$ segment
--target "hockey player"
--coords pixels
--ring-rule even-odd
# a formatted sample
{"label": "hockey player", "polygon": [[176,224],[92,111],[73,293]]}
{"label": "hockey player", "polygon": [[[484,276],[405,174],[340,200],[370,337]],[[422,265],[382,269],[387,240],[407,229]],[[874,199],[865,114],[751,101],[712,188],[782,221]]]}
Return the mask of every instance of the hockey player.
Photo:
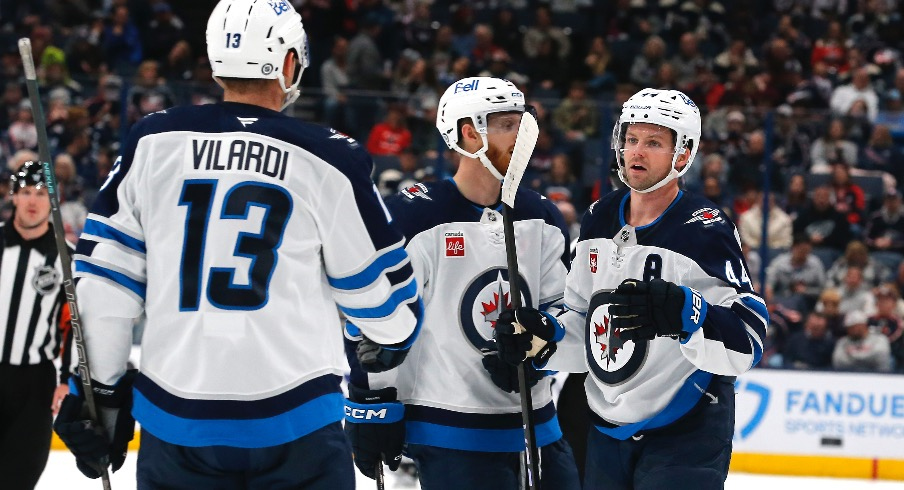
{"label": "hockey player", "polygon": [[[112,443],[100,442],[81,412],[82,397],[69,396],[54,428],[75,454],[81,472],[93,477],[111,460],[114,471],[122,464],[135,417],[142,429],[137,468],[138,488],[271,488],[354,489],[351,449],[341,427],[344,399],[340,386],[345,364],[339,309],[361,330],[369,356],[360,365],[375,372],[399,365],[418,332],[422,305],[401,234],[390,227],[387,214],[369,176],[373,163],[356,141],[323,127],[304,123],[277,112],[296,99],[302,70],[308,65],[307,41],[300,17],[287,1],[223,0],[215,7],[207,26],[208,52],[216,81],[224,88],[224,103],[169,109],[148,116],[133,127],[123,152],[99,193],[76,251],[78,296],[101,421]],[[126,373],[133,318],[146,313],[140,373]]]}
{"label": "hockey player", "polygon": [[[371,477],[382,456],[392,470],[399,466],[403,440],[418,468],[422,489],[518,489],[521,476],[519,452],[525,449],[516,369],[498,360],[492,331],[500,313],[511,305],[500,197],[501,181],[507,169],[525,106],[523,94],[509,81],[486,77],[465,78],[449,87],[439,101],[437,127],[449,147],[462,155],[453,179],[412,185],[386,201],[396,227],[404,232],[415,275],[423,285],[425,310],[423,338],[413,347],[408,362],[392,372],[367,376],[353,366],[346,424],[360,471]],[[568,257],[568,232],[556,206],[532,190],[519,189],[513,216],[517,238],[523,302],[541,311],[560,311]],[[530,363],[526,368],[533,397],[536,438],[541,451],[542,486],[564,490],[580,487],[571,451],[561,435],[545,370]],[[398,413],[393,424],[383,424],[351,415],[367,408]]]}
{"label": "hockey player", "polygon": [[[558,318],[568,332],[546,368],[573,372],[590,369],[585,385],[594,426],[589,432],[584,488],[629,489],[722,489],[729,465],[734,423],[734,378],[760,361],[768,316],[764,302],[752,289],[735,227],[711,202],[679,190],[677,178],[686,173],[700,143],[701,123],[698,107],[683,93],[672,90],[643,89],[625,102],[613,138],[620,178],[629,188],[608,194],[590,207],[583,221],[565,292],[566,313]],[[508,315],[496,325],[500,356],[512,364],[523,360],[530,345],[531,333],[514,334],[513,320],[544,340],[554,339],[555,325],[533,309],[525,308]]]}

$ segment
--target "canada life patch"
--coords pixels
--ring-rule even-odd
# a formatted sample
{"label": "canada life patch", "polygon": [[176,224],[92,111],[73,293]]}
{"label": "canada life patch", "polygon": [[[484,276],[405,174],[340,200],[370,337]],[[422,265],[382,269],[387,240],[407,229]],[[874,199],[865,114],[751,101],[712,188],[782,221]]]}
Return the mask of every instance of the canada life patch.
{"label": "canada life patch", "polygon": [[445,257],[465,257],[465,240],[463,232],[459,231],[444,232],[445,244]]}
{"label": "canada life patch", "polygon": [[699,221],[706,225],[724,221],[719,210],[707,207],[698,210],[694,212],[689,220],[684,223],[687,224]]}
{"label": "canada life patch", "polygon": [[598,248],[591,248],[589,251],[589,266],[591,273],[596,273],[598,269]]}

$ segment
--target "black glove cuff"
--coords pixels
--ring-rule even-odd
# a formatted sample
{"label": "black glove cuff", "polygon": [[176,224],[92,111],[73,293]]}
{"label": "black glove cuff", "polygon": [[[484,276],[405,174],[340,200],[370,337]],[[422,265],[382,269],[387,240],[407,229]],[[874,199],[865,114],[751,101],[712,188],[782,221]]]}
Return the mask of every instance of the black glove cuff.
{"label": "black glove cuff", "polygon": [[390,387],[374,390],[359,388],[349,384],[349,400],[355,403],[366,404],[387,403],[397,401],[397,388]]}

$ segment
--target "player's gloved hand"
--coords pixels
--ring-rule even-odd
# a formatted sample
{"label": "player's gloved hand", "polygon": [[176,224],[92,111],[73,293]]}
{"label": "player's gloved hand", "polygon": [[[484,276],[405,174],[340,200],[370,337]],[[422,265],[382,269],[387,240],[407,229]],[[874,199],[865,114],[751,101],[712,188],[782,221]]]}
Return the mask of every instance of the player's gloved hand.
{"label": "player's gloved hand", "polygon": [[401,346],[391,345],[384,345],[376,343],[363,335],[361,340],[358,344],[356,351],[357,358],[363,370],[370,373],[377,373],[386,371],[394,368],[400,365],[407,355],[410,349],[410,345]]}
{"label": "player's gloved hand", "polygon": [[[483,352],[484,356],[482,360],[483,367],[487,370],[494,384],[504,391],[511,393],[520,393],[520,387],[518,379],[517,366],[512,365],[502,360],[499,355],[498,350],[487,350]],[[547,374],[544,370],[536,368],[533,362],[524,362],[525,377],[528,388],[532,388]],[[555,344],[552,344],[554,349]]]}
{"label": "player's gloved hand", "polygon": [[377,463],[384,462],[392,472],[400,466],[405,438],[404,405],[397,401],[397,389],[392,387],[375,390],[361,389],[349,384],[349,396],[345,408],[345,431],[353,450],[354,461],[361,473],[374,480]]}
{"label": "player's gloved hand", "polygon": [[97,422],[90,420],[80,379],[76,376],[70,377],[70,394],[65,397],[53,426],[56,433],[75,456],[77,466],[82,473],[92,479],[100,477],[106,467],[112,464],[112,471],[117,471],[125,461],[129,441],[133,440],[135,421],[131,414],[132,404],[132,385],[138,370],[128,370],[115,386],[103,385],[95,381],[92,383],[98,416],[101,420]]}
{"label": "player's gloved hand", "polygon": [[500,358],[510,365],[517,365],[529,357],[534,357],[533,366],[540,368],[545,366],[549,358],[556,350],[556,343],[564,337],[565,332],[563,327],[555,318],[548,314],[529,307],[523,307],[516,310],[506,310],[502,312],[497,320],[494,333]]}
{"label": "player's gloved hand", "polygon": [[608,301],[611,326],[621,330],[621,338],[627,340],[650,340],[657,336],[673,337],[684,340],[701,326],[706,314],[706,303],[698,291],[660,279],[645,281],[626,279],[610,294]]}

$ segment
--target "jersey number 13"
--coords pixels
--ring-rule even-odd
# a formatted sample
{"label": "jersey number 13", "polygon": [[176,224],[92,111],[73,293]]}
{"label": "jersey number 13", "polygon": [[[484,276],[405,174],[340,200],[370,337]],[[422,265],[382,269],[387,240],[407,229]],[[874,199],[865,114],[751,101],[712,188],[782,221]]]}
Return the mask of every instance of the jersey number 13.
{"label": "jersey number 13", "polygon": [[[269,286],[278,258],[277,254],[292,208],[292,197],[281,187],[255,182],[241,182],[227,190],[218,219],[223,220],[247,220],[251,206],[263,208],[264,212],[261,228],[257,233],[240,232],[233,246],[233,255],[251,259],[247,284],[234,283],[236,268],[211,266],[207,272],[203,265],[213,202],[218,180],[186,180],[178,205],[187,207],[180,271],[180,311],[197,311],[200,305],[202,278],[207,273],[207,300],[216,308],[232,310],[258,310],[267,303]],[[230,244],[218,242],[215,247],[229,247]]]}

